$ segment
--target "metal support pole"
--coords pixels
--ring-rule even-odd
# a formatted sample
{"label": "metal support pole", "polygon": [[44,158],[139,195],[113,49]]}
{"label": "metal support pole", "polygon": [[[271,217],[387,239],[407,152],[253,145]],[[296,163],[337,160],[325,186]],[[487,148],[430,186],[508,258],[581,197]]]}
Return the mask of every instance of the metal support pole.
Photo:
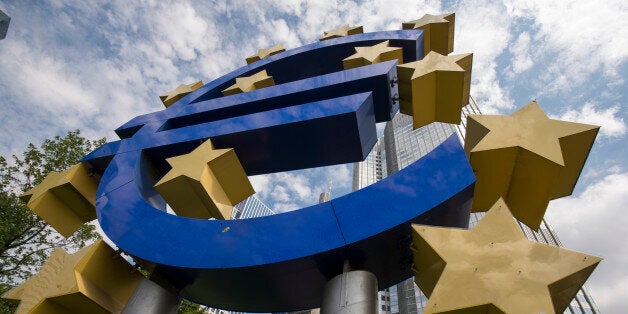
{"label": "metal support pole", "polygon": [[375,275],[367,271],[362,271],[358,270],[354,271],[350,270],[349,263],[345,261],[342,274],[331,279],[324,287],[323,298],[321,310],[322,314],[377,314],[377,296],[378,288],[377,279]]}
{"label": "metal support pole", "polygon": [[179,302],[179,298],[162,287],[148,279],[144,278],[136,288],[131,298],[122,312],[122,314],[172,314],[177,313]]}

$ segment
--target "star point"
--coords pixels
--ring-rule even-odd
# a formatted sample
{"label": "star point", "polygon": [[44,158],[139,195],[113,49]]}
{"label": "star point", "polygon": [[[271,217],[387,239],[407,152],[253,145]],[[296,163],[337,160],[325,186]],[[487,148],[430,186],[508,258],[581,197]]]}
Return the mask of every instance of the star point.
{"label": "star point", "polygon": [[445,56],[435,52],[431,52],[421,60],[398,65],[397,67],[399,86],[400,112],[413,116],[413,127],[416,129],[436,121],[456,124],[460,124],[461,108],[468,104],[471,76],[473,54],[464,54]]}
{"label": "star point", "polygon": [[495,115],[468,115],[465,149],[476,176],[473,206],[473,212],[486,211],[500,196],[504,199],[517,219],[534,230],[538,229],[550,200],[571,194],[581,172],[598,131],[598,126],[570,122],[550,119],[536,102],[531,102],[509,116]]}
{"label": "star point", "polygon": [[324,36],[320,38],[320,41],[322,41],[346,36],[358,34],[362,34],[363,32],[363,26],[350,26],[346,24],[336,29],[326,31],[324,32]]}
{"label": "star point", "polygon": [[453,51],[455,22],[455,13],[449,13],[445,14],[437,15],[426,14],[419,19],[403,23],[401,28],[405,30],[420,29],[424,31],[424,54],[426,55],[432,51],[437,52],[443,55],[447,55]]}
{"label": "star point", "polygon": [[252,63],[268,57],[281,52],[284,52],[285,50],[282,43],[281,43],[271,47],[263,49],[259,49],[257,53],[253,55],[246,58],[247,65]]}
{"label": "star point", "polygon": [[415,280],[420,289],[426,293],[428,300],[424,313],[441,313],[457,310],[492,310],[496,313],[562,313],[597,265],[602,260],[597,257],[527,240],[513,218],[505,202],[500,198],[474,228],[470,230],[417,225],[413,225],[413,244],[415,271]]}
{"label": "star point", "polygon": [[45,221],[66,238],[76,231],[83,224],[96,218],[95,207],[95,196],[98,185],[98,181],[82,163],[80,163],[61,172],[52,171],[47,175],[41,183],[20,196],[23,201],[27,203],[27,207]]}
{"label": "star point", "polygon": [[344,59],[343,60],[344,69],[349,69],[372,64],[393,60],[398,60],[398,64],[403,63],[403,55],[402,48],[396,47],[389,47],[389,40],[385,41],[370,47],[355,47],[356,53]]}
{"label": "star point", "polygon": [[68,254],[60,248],[55,248],[41,270],[19,286],[5,293],[2,297],[7,299],[20,300],[16,313],[83,313],[119,313],[128,301],[139,282],[143,277],[122,258],[112,259],[114,252],[104,241],[100,240],[72,254]]}
{"label": "star point", "polygon": [[190,153],[166,159],[173,168],[156,183],[155,187],[177,215],[193,218],[207,219],[212,217],[218,219],[229,219],[234,205],[255,193],[233,149],[215,149],[211,140],[207,140]]}
{"label": "star point", "polygon": [[235,84],[222,91],[223,95],[228,96],[251,91],[275,85],[273,77],[267,74],[266,69],[249,76],[236,78]]}
{"label": "star point", "polygon": [[170,107],[173,104],[185,96],[189,94],[195,90],[203,86],[203,81],[199,81],[189,84],[181,84],[173,90],[165,94],[158,96],[166,108]]}

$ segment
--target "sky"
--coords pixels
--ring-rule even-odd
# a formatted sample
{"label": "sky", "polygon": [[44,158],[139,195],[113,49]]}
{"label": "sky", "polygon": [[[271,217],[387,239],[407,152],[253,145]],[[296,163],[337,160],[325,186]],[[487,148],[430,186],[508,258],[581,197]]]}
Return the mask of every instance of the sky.
{"label": "sky", "polygon": [[[471,93],[484,113],[509,114],[535,99],[552,118],[599,125],[601,128],[573,195],[550,202],[546,217],[556,230],[565,247],[603,257],[602,261],[587,283],[602,313],[628,313],[628,247],[623,239],[628,221],[628,153],[626,104],[628,99],[628,3],[624,0],[573,1],[500,1],[482,0],[460,1],[373,0],[359,1],[274,0],[238,1],[60,1],[0,1],[0,8],[12,18],[7,38],[0,41],[0,154],[6,156],[24,151],[28,143],[39,144],[44,139],[80,128],[85,137],[118,139],[112,131],[134,116],[163,109],[158,96],[182,84],[202,80],[206,83],[246,64],[245,57],[281,42],[288,49],[317,41],[324,31],[346,24],[363,25],[365,32],[400,29],[402,22],[416,19],[427,13],[456,12],[454,53],[474,53]],[[296,209],[317,203],[319,193],[333,181],[333,198],[351,190],[351,164],[331,167],[250,177],[261,199],[279,212]]]}

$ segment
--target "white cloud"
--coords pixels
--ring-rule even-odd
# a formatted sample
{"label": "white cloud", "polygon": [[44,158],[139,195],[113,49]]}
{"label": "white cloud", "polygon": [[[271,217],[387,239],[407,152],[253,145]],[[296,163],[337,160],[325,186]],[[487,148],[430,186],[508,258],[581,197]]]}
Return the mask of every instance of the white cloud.
{"label": "white cloud", "polygon": [[528,32],[522,32],[514,43],[510,45],[509,50],[513,55],[514,59],[512,62],[512,68],[513,74],[518,74],[523,72],[531,68],[534,64],[531,57],[530,52],[530,36]]}
{"label": "white cloud", "polygon": [[628,307],[628,301],[625,297],[628,286],[628,247],[625,242],[624,236],[628,220],[626,213],[628,206],[628,172],[611,174],[590,185],[579,195],[555,200],[551,202],[547,212],[548,219],[556,230],[566,248],[584,252],[604,258],[589,280],[588,284],[595,300],[603,313],[624,313]]}
{"label": "white cloud", "polygon": [[617,137],[626,134],[626,127],[623,118],[616,116],[620,111],[620,106],[615,106],[604,109],[598,109],[594,103],[587,102],[580,110],[569,109],[561,115],[558,119],[601,126],[600,131],[600,135],[608,137]]}
{"label": "white cloud", "polygon": [[249,179],[253,187],[256,192],[257,193],[261,195],[266,195],[272,188],[272,186],[270,186],[271,176],[269,175],[257,175],[255,176],[249,176]]}
{"label": "white cloud", "polygon": [[483,113],[493,113],[513,107],[513,102],[510,98],[509,93],[500,83],[498,77],[498,67],[497,58],[505,51],[511,38],[510,27],[512,22],[506,14],[506,8],[500,3],[475,1],[460,3],[456,10],[456,21],[454,53],[473,53],[473,61],[471,95],[476,99]]}
{"label": "white cloud", "polygon": [[298,47],[302,45],[302,44],[295,31],[290,28],[287,23],[284,19],[275,19],[277,20],[272,20],[265,25],[266,35],[271,39],[259,44],[262,45],[258,48],[266,48],[274,45],[278,43],[284,43],[284,48],[289,49]]}
{"label": "white cloud", "polygon": [[601,70],[611,80],[621,79],[617,71],[619,66],[625,63],[628,55],[628,22],[624,13],[628,11],[628,2],[621,0],[597,1],[544,1],[540,0],[524,1],[518,1],[508,0],[506,4],[512,17],[531,20],[538,31],[534,36],[535,49],[551,63],[555,65],[549,76],[545,78],[549,88],[568,91],[576,88],[580,84],[586,83],[589,76],[596,71]]}

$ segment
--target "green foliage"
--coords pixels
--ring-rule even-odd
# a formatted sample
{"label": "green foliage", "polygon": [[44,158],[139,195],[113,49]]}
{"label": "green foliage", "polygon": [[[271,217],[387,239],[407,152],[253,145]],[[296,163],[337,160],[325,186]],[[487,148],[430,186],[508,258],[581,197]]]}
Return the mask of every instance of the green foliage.
{"label": "green foliage", "polygon": [[182,301],[179,307],[178,312],[180,314],[201,314],[205,313],[203,309],[197,304],[192,302],[185,299],[182,299]]}
{"label": "green foliage", "polygon": [[[19,199],[19,195],[40,183],[50,171],[62,171],[77,163],[82,157],[104,143],[105,139],[91,141],[82,137],[79,130],[67,133],[64,137],[56,136],[51,139],[46,139],[39,148],[30,143],[25,152],[18,156],[13,155],[10,162],[0,155],[0,291],[7,290],[23,281],[39,269],[55,246],[61,247],[68,251],[73,251],[99,238],[94,226],[89,224],[85,225],[69,238],[65,239],[29,210],[24,202]],[[12,306],[3,299],[0,303],[0,312],[4,312],[6,306]]]}

